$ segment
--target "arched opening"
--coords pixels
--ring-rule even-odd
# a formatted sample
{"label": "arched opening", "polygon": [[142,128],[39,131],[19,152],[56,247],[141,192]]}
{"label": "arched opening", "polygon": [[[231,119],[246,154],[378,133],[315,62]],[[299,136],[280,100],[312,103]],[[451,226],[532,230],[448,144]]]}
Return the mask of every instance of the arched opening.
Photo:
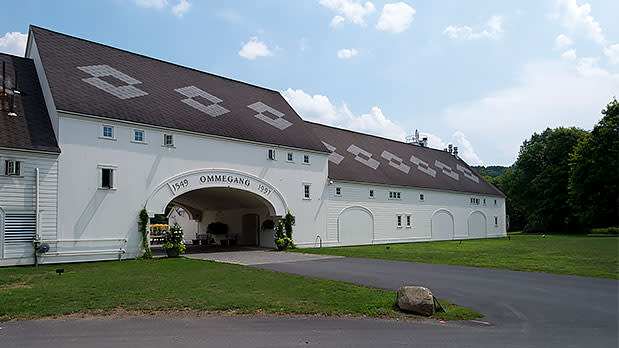
{"label": "arched opening", "polygon": [[487,238],[487,220],[485,215],[480,211],[475,211],[470,214],[468,221],[468,238]]}
{"label": "arched opening", "polygon": [[[175,206],[181,207],[198,213],[192,214],[193,219],[183,219],[182,216],[174,219],[183,228],[186,243],[206,245],[272,246],[272,235],[270,240],[261,235],[260,225],[265,220],[274,217],[270,214],[274,209],[268,201],[249,191],[233,188],[214,187],[193,190],[175,197],[170,203]],[[225,229],[213,227],[209,229],[209,225],[213,223],[226,225]]]}
{"label": "arched opening", "polygon": [[374,223],[372,213],[366,208],[359,206],[353,206],[345,209],[341,212],[338,218],[338,236],[339,242],[343,245],[357,245],[366,244],[374,239]]}
{"label": "arched opening", "polygon": [[454,222],[453,215],[448,211],[444,209],[440,209],[433,214],[431,222],[432,240],[450,240],[454,238]]}
{"label": "arched opening", "polygon": [[[194,236],[185,235],[186,242],[208,245],[212,244],[274,246],[272,230],[261,231],[260,227],[263,221],[270,219],[276,221],[287,213],[288,207],[281,193],[274,186],[262,179],[251,174],[229,169],[200,169],[181,173],[165,180],[158,185],[146,201],[145,207],[149,215],[162,214],[169,203],[181,207],[190,213],[193,220],[197,221],[197,231]],[[227,226],[227,233],[207,233],[208,224],[219,222]]]}

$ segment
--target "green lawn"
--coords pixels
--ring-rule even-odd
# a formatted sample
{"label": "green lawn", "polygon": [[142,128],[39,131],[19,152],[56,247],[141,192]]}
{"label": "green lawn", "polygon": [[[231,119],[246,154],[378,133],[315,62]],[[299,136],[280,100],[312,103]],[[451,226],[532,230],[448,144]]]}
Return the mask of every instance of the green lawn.
{"label": "green lawn", "polygon": [[510,234],[511,240],[507,238],[458,241],[425,242],[400,244],[312,249],[295,249],[290,251],[318,254],[333,255],[443,264],[498,268],[512,270],[543,272],[618,279],[618,270],[619,238],[614,236],[558,235],[548,235],[544,238],[540,235]]}
{"label": "green lawn", "polygon": [[[41,266],[37,268],[25,267],[0,268],[0,321],[35,318],[76,313],[105,313],[119,310],[149,312],[177,310],[209,311],[234,314],[286,314],[341,315],[381,317],[399,317],[404,315],[394,309],[396,292],[325,279],[316,279],[222,263],[179,258]],[[437,313],[436,319],[450,320],[478,318],[482,315],[458,306],[448,304],[446,313]],[[64,268],[65,273],[59,276],[55,273],[56,268]]]}

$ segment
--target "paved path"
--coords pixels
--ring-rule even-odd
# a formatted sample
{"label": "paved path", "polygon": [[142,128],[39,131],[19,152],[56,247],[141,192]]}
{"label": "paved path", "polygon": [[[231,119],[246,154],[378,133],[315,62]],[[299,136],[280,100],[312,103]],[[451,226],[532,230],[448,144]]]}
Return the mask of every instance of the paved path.
{"label": "paved path", "polygon": [[253,249],[249,249],[242,250],[234,250],[218,252],[198,253],[187,254],[186,257],[191,258],[238,264],[247,266],[267,264],[271,264],[295,262],[342,258],[342,256],[333,256],[282,252],[278,252],[271,250],[257,248]]}
{"label": "paved path", "polygon": [[0,324],[0,347],[40,347],[44,345],[71,347],[166,347],[178,343],[188,346],[280,347],[305,346],[338,347],[430,346],[453,347],[618,347],[619,303],[619,281],[615,280],[465,267],[380,260],[321,256],[249,250],[245,252],[233,251],[221,253],[193,254],[189,257],[238,263],[260,268],[315,277],[334,279],[383,288],[393,289],[406,284],[417,284],[429,287],[440,298],[469,307],[485,314],[488,325],[468,322],[449,322],[443,325],[436,321],[408,322],[385,320],[335,318],[246,317],[187,317],[129,318],[77,320],[41,320]]}

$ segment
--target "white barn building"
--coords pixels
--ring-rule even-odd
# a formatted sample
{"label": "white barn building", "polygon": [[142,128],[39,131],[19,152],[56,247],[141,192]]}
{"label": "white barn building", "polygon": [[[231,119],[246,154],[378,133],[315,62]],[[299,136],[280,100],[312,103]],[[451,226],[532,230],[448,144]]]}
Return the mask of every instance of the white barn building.
{"label": "white barn building", "polygon": [[[334,246],[506,236],[505,196],[453,153],[427,148],[420,143],[410,144],[303,121],[278,92],[32,26],[29,31],[26,58],[0,55],[0,59],[9,63],[7,76],[18,76],[17,86],[6,77],[7,89],[0,117],[0,265],[30,264],[49,263],[134,258],[142,253],[137,213],[144,207],[151,216],[162,214],[169,202],[183,208],[197,224],[197,232],[204,231],[210,222],[226,222],[231,235],[242,245],[273,246],[272,231],[261,231],[260,224],[269,218],[276,221],[290,211],[296,218],[293,238],[297,247]],[[33,239],[51,246],[45,253],[34,252]],[[16,174],[15,162],[21,162]]]}

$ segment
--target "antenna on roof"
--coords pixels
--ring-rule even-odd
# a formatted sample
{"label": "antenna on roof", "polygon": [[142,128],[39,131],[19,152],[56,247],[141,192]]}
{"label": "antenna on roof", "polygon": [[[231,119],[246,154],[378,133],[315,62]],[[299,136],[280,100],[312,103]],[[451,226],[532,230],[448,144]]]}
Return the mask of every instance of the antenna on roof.
{"label": "antenna on roof", "polygon": [[453,150],[453,154],[457,159],[458,157],[458,147],[456,146],[454,146]]}

